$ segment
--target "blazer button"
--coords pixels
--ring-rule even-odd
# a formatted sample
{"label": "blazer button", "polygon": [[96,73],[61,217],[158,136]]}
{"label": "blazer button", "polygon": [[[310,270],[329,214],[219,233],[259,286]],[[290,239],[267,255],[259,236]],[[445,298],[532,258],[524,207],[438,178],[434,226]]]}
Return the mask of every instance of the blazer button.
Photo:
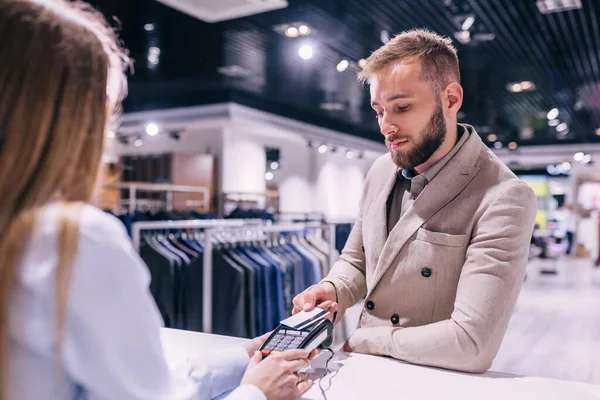
{"label": "blazer button", "polygon": [[426,278],[429,278],[432,274],[432,273],[431,269],[427,268],[423,268],[421,272],[421,275]]}
{"label": "blazer button", "polygon": [[394,324],[398,324],[399,322],[399,315],[397,314],[393,314],[391,318],[391,322]]}
{"label": "blazer button", "polygon": [[367,301],[366,306],[367,309],[369,310],[373,310],[375,307],[374,303],[371,301]]}

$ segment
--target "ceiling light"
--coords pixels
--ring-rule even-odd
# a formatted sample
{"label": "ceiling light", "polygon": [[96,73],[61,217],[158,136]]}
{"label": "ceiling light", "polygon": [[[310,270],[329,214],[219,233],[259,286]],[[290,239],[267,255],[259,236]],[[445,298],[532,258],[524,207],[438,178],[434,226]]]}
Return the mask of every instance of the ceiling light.
{"label": "ceiling light", "polygon": [[488,135],[487,140],[490,142],[495,142],[497,139],[497,135],[493,134],[489,134],[491,135]]}
{"label": "ceiling light", "polygon": [[514,93],[517,93],[522,91],[523,90],[521,86],[521,84],[517,83],[511,85],[509,90]]}
{"label": "ceiling light", "polygon": [[472,37],[474,41],[483,42],[491,41],[495,40],[495,34],[493,33],[475,33]]}
{"label": "ceiling light", "polygon": [[323,144],[319,146],[318,151],[319,153],[323,154],[327,152],[328,150],[328,146],[325,144]]}
{"label": "ceiling light", "polygon": [[149,64],[152,65],[156,65],[159,63],[159,59],[161,52],[160,48],[156,47],[150,47],[148,52],[148,56],[147,59]]}
{"label": "ceiling light", "polygon": [[511,142],[508,144],[508,148],[511,150],[513,150],[517,149],[518,145],[516,142]]}
{"label": "ceiling light", "polygon": [[559,175],[560,173],[556,167],[555,165],[548,165],[546,169],[549,174],[552,175]]}
{"label": "ceiling light", "polygon": [[343,111],[345,108],[345,104],[340,102],[324,102],[320,104],[320,108],[327,111]]}
{"label": "ceiling light", "polygon": [[497,149],[501,149],[503,146],[504,145],[500,142],[498,141],[494,143],[494,148]]}
{"label": "ceiling light", "polygon": [[587,164],[591,162],[592,158],[593,157],[589,154],[586,154],[581,161],[582,164]]}
{"label": "ceiling light", "polygon": [[307,44],[300,46],[298,53],[301,58],[305,60],[307,60],[311,59],[313,55],[313,51],[312,46],[311,46]]}
{"label": "ceiling light", "polygon": [[292,26],[290,27],[288,27],[285,31],[285,35],[289,37],[297,37],[299,34],[299,32],[297,28]]}
{"label": "ceiling light", "polygon": [[532,139],[534,135],[534,131],[532,127],[526,127],[521,130],[520,138],[525,140]]}
{"label": "ceiling light", "polygon": [[390,35],[388,31],[386,30],[382,30],[380,33],[380,40],[385,44],[389,42],[390,40]]}
{"label": "ceiling light", "polygon": [[545,14],[567,11],[582,8],[582,4],[581,0],[539,0],[535,3],[540,13]]}
{"label": "ceiling light", "polygon": [[268,182],[269,181],[273,180],[274,176],[274,175],[271,171],[265,173],[265,178]]}
{"label": "ceiling light", "polygon": [[279,167],[279,163],[276,161],[272,161],[270,164],[270,169],[275,170],[277,170]]}
{"label": "ceiling light", "polygon": [[355,156],[354,152],[350,150],[349,149],[346,153],[346,157],[349,159],[353,159]]}
{"label": "ceiling light", "polygon": [[111,130],[107,131],[106,137],[109,139],[114,139],[115,137],[115,132]]}
{"label": "ceiling light", "polygon": [[527,91],[525,90],[530,90],[534,89],[534,84],[530,81],[522,81],[520,84],[522,90]]}
{"label": "ceiling light", "polygon": [[299,33],[302,35],[306,35],[310,34],[311,30],[309,26],[305,25],[301,25],[298,29]]}
{"label": "ceiling light", "polygon": [[159,128],[157,124],[155,123],[149,123],[146,128],[146,133],[150,136],[156,136],[159,132]]}
{"label": "ceiling light", "polygon": [[557,131],[559,132],[563,132],[567,130],[568,129],[568,125],[567,124],[563,122],[564,123],[560,123],[556,128]]}
{"label": "ceiling light", "polygon": [[574,105],[574,109],[575,111],[579,111],[583,108],[585,104],[584,103],[580,98]]}
{"label": "ceiling light", "polygon": [[551,119],[553,120],[549,120],[548,123],[549,126],[558,126],[560,123],[561,122],[557,119]]}
{"label": "ceiling light", "polygon": [[337,64],[337,68],[336,66],[338,72],[343,72],[348,68],[349,64],[348,60],[344,60],[346,59],[342,60]]}
{"label": "ceiling light", "polygon": [[247,68],[237,65],[226,65],[228,66],[219,67],[217,71],[221,74],[229,77],[238,78],[244,78],[249,77],[253,72]]}
{"label": "ceiling light", "polygon": [[469,31],[462,31],[458,32],[455,32],[454,36],[460,43],[465,44],[469,43],[471,39]]}
{"label": "ceiling light", "polygon": [[143,144],[143,140],[139,137],[135,139],[134,144],[135,147],[141,147]]}
{"label": "ceiling light", "polygon": [[463,23],[462,26],[462,30],[464,31],[468,31],[472,26],[475,21],[475,19],[473,16],[469,16]]}
{"label": "ceiling light", "polygon": [[547,115],[547,119],[550,120],[556,119],[559,115],[559,111],[557,108],[553,108],[553,109],[549,111]]}
{"label": "ceiling light", "polygon": [[566,161],[560,165],[562,169],[562,170],[566,171],[570,171],[572,168],[572,166],[570,162]]}
{"label": "ceiling light", "polygon": [[358,66],[362,69],[364,69],[367,63],[367,60],[365,59],[360,59],[358,62]]}
{"label": "ceiling light", "polygon": [[155,25],[151,23],[148,23],[144,25],[144,29],[148,32],[150,32],[155,30]]}
{"label": "ceiling light", "polygon": [[573,157],[575,161],[581,162],[583,159],[585,155],[583,152],[576,152]]}

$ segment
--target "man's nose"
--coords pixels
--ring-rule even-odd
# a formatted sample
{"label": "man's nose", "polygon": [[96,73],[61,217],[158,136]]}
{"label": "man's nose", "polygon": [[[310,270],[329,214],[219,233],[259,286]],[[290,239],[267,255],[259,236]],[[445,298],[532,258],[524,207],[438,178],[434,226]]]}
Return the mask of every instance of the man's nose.
{"label": "man's nose", "polygon": [[380,122],[380,130],[383,135],[387,138],[388,136],[393,134],[397,132],[398,130],[398,126],[391,120],[392,119],[385,114],[381,117]]}

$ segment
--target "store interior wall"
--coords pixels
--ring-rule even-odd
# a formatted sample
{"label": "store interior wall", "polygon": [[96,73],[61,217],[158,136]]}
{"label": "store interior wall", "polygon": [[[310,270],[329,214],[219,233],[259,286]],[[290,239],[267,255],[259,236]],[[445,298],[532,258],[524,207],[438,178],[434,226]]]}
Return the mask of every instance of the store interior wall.
{"label": "store interior wall", "polygon": [[[218,168],[218,193],[265,193],[268,183],[277,187],[279,191],[279,212],[315,212],[322,213],[329,218],[350,220],[356,218],[364,179],[375,158],[370,154],[362,159],[346,157],[346,149],[340,146],[336,152],[319,153],[316,147],[309,147],[307,139],[299,133],[291,132],[279,127],[264,129],[259,126],[240,122],[232,122],[219,128],[203,129],[191,129],[181,132],[179,140],[173,140],[165,131],[153,137],[143,134],[143,146],[136,147],[132,144],[125,145],[112,138],[111,153],[113,158],[124,155],[141,155],[170,153],[203,154],[209,153],[216,156]],[[278,148],[280,152],[280,167],[273,172],[274,178],[269,183],[265,178],[267,167],[265,148]]]}

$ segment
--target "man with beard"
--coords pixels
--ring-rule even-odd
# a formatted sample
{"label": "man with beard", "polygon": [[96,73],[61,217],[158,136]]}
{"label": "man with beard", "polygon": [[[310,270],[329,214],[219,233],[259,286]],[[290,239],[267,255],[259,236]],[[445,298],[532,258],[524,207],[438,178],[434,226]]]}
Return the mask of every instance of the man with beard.
{"label": "man with beard", "polygon": [[340,320],[346,309],[365,297],[358,328],[344,345],[344,350],[391,357],[413,363],[481,374],[490,367],[503,338],[523,281],[536,211],[536,198],[532,190],[515,176],[483,143],[472,126],[456,123],[463,96],[456,52],[449,39],[425,30],[413,30],[399,35],[371,55],[358,78],[369,84],[372,105],[389,152],[374,163],[366,178],[358,217],[341,256],[321,283],[310,287],[294,299],[294,312],[311,309],[315,306],[330,310],[334,322]]}

